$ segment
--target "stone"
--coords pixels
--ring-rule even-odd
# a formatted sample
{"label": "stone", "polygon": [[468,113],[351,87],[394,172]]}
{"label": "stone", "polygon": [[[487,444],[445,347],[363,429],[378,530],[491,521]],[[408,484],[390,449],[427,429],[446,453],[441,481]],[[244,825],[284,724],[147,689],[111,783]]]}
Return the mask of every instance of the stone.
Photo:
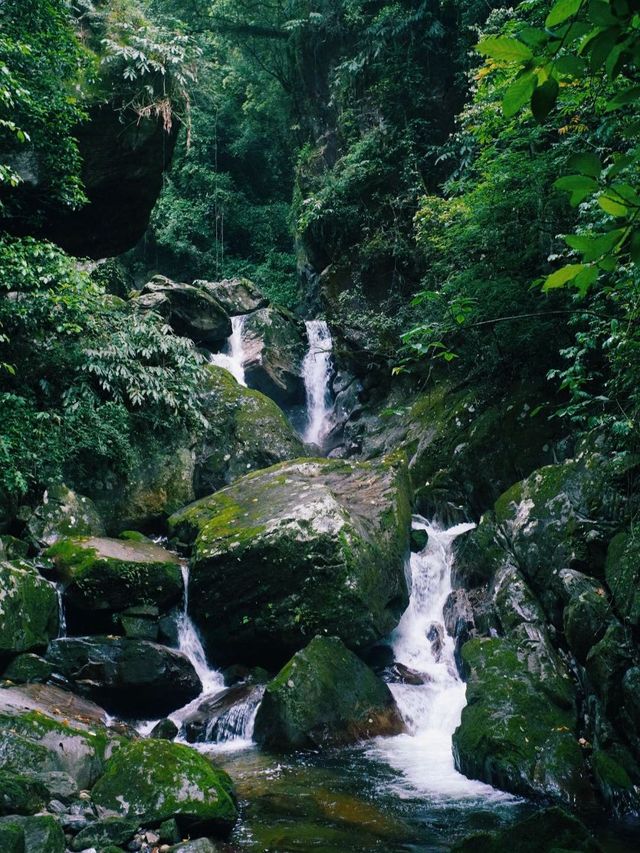
{"label": "stone", "polygon": [[[29,817],[15,816],[0,819],[0,832],[3,825],[16,826],[22,830],[24,842],[24,853],[65,853],[66,847],[64,832],[56,819],[49,815],[27,816]],[[2,848],[4,853],[6,849]]]}
{"label": "stone", "polygon": [[25,835],[22,826],[14,822],[0,822],[0,849],[5,853],[25,853]]}
{"label": "stone", "polygon": [[249,315],[243,330],[243,340],[245,356],[245,377],[249,387],[257,389],[281,405],[291,405],[304,402],[304,385],[301,372],[302,364],[307,348],[307,344],[301,323],[292,316],[273,308],[263,308]]}
{"label": "stone", "polygon": [[543,674],[538,670],[530,670],[529,659],[513,641],[501,638],[485,639],[471,639],[462,648],[462,658],[467,676],[467,706],[463,709],[461,723],[452,737],[456,767],[467,776],[484,781],[506,791],[531,798],[552,800],[572,808],[587,808],[594,802],[588,772],[578,740],[576,709],[557,702],[556,690],[545,691]]}
{"label": "stone", "polygon": [[76,493],[63,484],[51,486],[45,491],[42,501],[34,510],[26,525],[26,529],[33,544],[41,548],[54,544],[59,538],[73,536],[102,536],[105,531],[102,519],[92,500]]}
{"label": "stone", "polygon": [[200,838],[180,844],[171,848],[171,853],[216,853],[219,849],[212,841],[206,838]]}
{"label": "stone", "polygon": [[172,712],[198,696],[201,690],[201,683],[191,663],[184,654],[148,641],[109,637],[74,637],[55,640],[48,646],[47,659],[57,672],[66,678],[81,693],[101,703],[110,712],[136,718],[158,717]]}
{"label": "stone", "polygon": [[265,689],[261,686],[245,682],[228,688],[212,696],[204,698],[197,708],[183,719],[183,731],[188,742],[217,742],[235,737],[247,736],[246,728],[262,698]]}
{"label": "stone", "polygon": [[267,686],[255,719],[254,738],[262,748],[281,750],[308,748],[316,749],[332,745],[352,743],[359,740],[384,735],[394,735],[405,731],[405,726],[388,686],[337,638],[316,636],[306,648],[296,654]]}
{"label": "stone", "polygon": [[39,782],[27,777],[5,769],[0,769],[0,815],[32,815],[42,809],[49,798],[47,789]]}
{"label": "stone", "polygon": [[158,829],[159,838],[162,843],[176,844],[181,840],[181,836],[177,822],[174,818],[172,818],[161,823]]}
{"label": "stone", "polygon": [[150,732],[149,737],[159,739],[168,740],[172,741],[177,737],[179,730],[175,723],[171,720],[166,718],[157,723]]}
{"label": "stone", "polygon": [[71,851],[81,851],[92,847],[102,850],[104,846],[111,844],[124,846],[132,839],[139,827],[139,822],[136,818],[131,819],[112,817],[96,821],[80,831],[71,843]]}
{"label": "stone", "polygon": [[567,590],[568,600],[563,612],[563,626],[568,645],[580,663],[584,665],[590,648],[601,640],[612,618],[611,607],[606,591],[601,583],[579,572],[567,569],[560,573],[561,580]]}
{"label": "stone", "polygon": [[64,596],[73,606],[84,611],[123,610],[139,605],[155,605],[164,609],[179,600],[183,593],[184,586],[178,557],[155,544],[126,541],[101,537],[61,539],[46,552],[54,560],[65,586]]}
{"label": "stone", "polygon": [[208,495],[249,472],[301,456],[303,451],[302,443],[281,409],[263,393],[242,387],[226,369],[208,364],[206,390],[203,401],[205,415],[209,424],[197,453],[194,477],[194,487],[197,498]]}
{"label": "stone", "polygon": [[295,460],[247,476],[208,498],[204,498],[171,517],[169,524],[174,539],[185,547],[194,542],[190,573],[190,612],[211,657],[218,665],[236,662],[276,669],[318,632],[338,635],[352,650],[366,649],[394,629],[408,603],[405,571],[411,516],[411,493],[404,461],[398,457],[364,464],[322,459]]}
{"label": "stone", "polygon": [[0,562],[0,661],[18,653],[44,648],[50,639],[58,634],[59,607],[57,593],[53,584],[42,578],[35,568],[25,561]]}
{"label": "stone", "polygon": [[238,817],[232,783],[226,773],[216,767],[205,757],[187,746],[160,740],[140,740],[129,744],[117,751],[107,764],[105,772],[92,789],[92,800],[98,809],[138,821],[143,825],[156,825],[174,817],[182,833],[224,833],[232,827]]}
{"label": "stone", "polygon": [[621,618],[635,629],[640,623],[640,525],[635,525],[627,531],[621,533],[614,537],[609,546],[605,567],[605,577],[612,594],[615,606]]}
{"label": "stone", "polygon": [[231,316],[244,315],[265,307],[270,303],[267,297],[262,294],[254,283],[245,278],[235,278],[214,282],[199,280],[193,282],[194,286],[206,290],[224,309]]}
{"label": "stone", "polygon": [[586,658],[585,666],[597,694],[602,702],[605,713],[611,711],[615,716],[622,701],[622,682],[625,674],[634,661],[634,650],[626,631],[620,623],[612,621],[609,625],[602,639],[591,648]]}
{"label": "stone", "polygon": [[[197,284],[176,283],[161,275],[156,275],[144,287],[140,297],[135,300],[139,307],[144,308],[150,307],[158,311],[158,298],[163,297],[165,307],[161,312],[177,334],[190,338],[199,345],[205,345],[213,349],[220,348],[231,334],[231,325],[229,316],[219,301],[211,294],[210,290]],[[151,305],[144,299],[150,295],[157,302]]]}
{"label": "stone", "polygon": [[2,678],[17,683],[43,683],[49,680],[53,671],[51,665],[43,658],[35,654],[29,653],[23,653],[14,658],[9,664],[3,673]]}

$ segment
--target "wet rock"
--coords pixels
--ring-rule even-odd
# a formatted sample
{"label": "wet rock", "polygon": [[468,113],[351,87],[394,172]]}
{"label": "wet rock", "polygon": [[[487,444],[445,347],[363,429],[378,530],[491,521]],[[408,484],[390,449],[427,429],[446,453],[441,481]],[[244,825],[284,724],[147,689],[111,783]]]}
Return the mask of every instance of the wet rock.
{"label": "wet rock", "polygon": [[82,851],[91,847],[101,850],[109,844],[125,846],[134,836],[139,827],[138,819],[128,819],[114,817],[96,821],[78,833],[71,843],[71,851]]}
{"label": "wet rock", "polygon": [[49,799],[48,791],[40,782],[4,769],[0,769],[0,815],[32,815],[39,811]]}
{"label": "wet rock", "polygon": [[27,523],[26,528],[31,541],[38,547],[50,546],[60,538],[72,536],[100,536],[105,534],[104,524],[93,502],[88,498],[78,494],[62,484],[51,486],[45,491],[42,501],[34,510]]}
{"label": "wet rock", "polygon": [[363,649],[385,636],[395,627],[408,602],[405,569],[410,522],[410,488],[402,459],[388,459],[375,464],[359,464],[330,460],[300,460],[275,466],[243,478],[232,485],[172,516],[169,527],[178,542],[195,543],[191,565],[190,612],[213,659],[220,663],[236,661],[274,668],[280,666],[316,632],[336,634],[351,648]]}
{"label": "wet rock", "polygon": [[560,573],[561,580],[567,592],[567,602],[563,614],[563,624],[565,636],[569,646],[579,662],[584,665],[590,648],[601,640],[612,618],[611,607],[605,589],[601,583],[581,573],[567,569]]}
{"label": "wet rock", "polygon": [[0,561],[8,561],[24,559],[28,556],[29,550],[29,543],[10,535],[0,536]]}
{"label": "wet rock", "polygon": [[194,840],[183,843],[171,848],[171,853],[216,853],[220,848],[215,845],[211,840],[204,838]]}
{"label": "wet rock", "polygon": [[432,624],[427,632],[427,640],[431,645],[432,653],[436,662],[439,661],[442,651],[445,635],[444,626],[439,624]]}
{"label": "wet rock", "polygon": [[315,637],[307,647],[296,654],[267,686],[256,717],[253,737],[260,746],[271,749],[321,748],[331,745],[351,743],[358,740],[377,736],[398,734],[406,728],[389,688],[372,671],[337,638]]}
{"label": "wet rock", "polygon": [[281,405],[289,405],[304,402],[304,386],[301,373],[302,364],[307,348],[307,344],[301,324],[295,318],[273,308],[263,308],[248,316],[244,329],[245,373],[247,384],[265,394]]}
{"label": "wet rock", "polygon": [[429,536],[427,531],[423,529],[412,529],[411,534],[411,550],[415,552],[423,551],[428,543]]}
{"label": "wet rock", "polygon": [[248,724],[262,698],[264,690],[262,686],[249,683],[236,685],[202,701],[196,710],[184,719],[183,727],[187,741],[191,743],[200,742],[219,742],[244,735]]}
{"label": "wet rock", "polygon": [[60,638],[50,644],[46,659],[81,693],[101,703],[110,712],[141,718],[165,715],[193,700],[201,692],[201,683],[190,661],[181,653],[147,641],[108,637]]}
{"label": "wet rock", "polygon": [[204,409],[209,425],[197,453],[194,480],[195,493],[199,497],[209,494],[249,472],[301,456],[303,451],[302,443],[282,411],[273,401],[260,392],[242,387],[226,369],[210,365],[207,369],[207,389],[204,399]]}
{"label": "wet rock", "polygon": [[0,662],[17,653],[44,648],[50,639],[58,634],[58,600],[56,590],[53,585],[41,577],[37,570],[24,560],[14,562],[0,562]]}
{"label": "wet rock", "polygon": [[220,303],[212,294],[210,290],[197,284],[176,283],[161,275],[156,275],[144,287],[141,294],[135,301],[140,308],[149,308],[162,314],[177,334],[190,338],[196,343],[207,346],[215,350],[222,346],[231,333],[231,324],[228,314]]}
{"label": "wet rock", "polygon": [[473,639],[462,647],[462,657],[467,676],[467,704],[462,713],[462,719],[453,739],[456,766],[467,776],[479,779],[509,792],[535,798],[551,799],[574,808],[587,808],[594,802],[582,751],[578,742],[576,709],[559,702],[555,681],[551,692],[546,689],[544,672],[531,664],[526,652],[509,639]]}
{"label": "wet rock", "polygon": [[640,525],[635,525],[629,530],[619,534],[612,540],[608,549],[605,570],[606,581],[612,594],[614,603],[621,618],[636,629],[640,623]]}
{"label": "wet rock", "polygon": [[253,282],[244,278],[235,278],[214,282],[200,280],[194,281],[193,285],[205,290],[222,306],[229,316],[244,315],[265,307],[269,304],[269,300],[264,296]]}
{"label": "wet rock", "polygon": [[105,538],[94,537],[59,540],[47,553],[52,557],[65,584],[64,598],[83,611],[122,610],[141,605],[154,605],[158,607],[166,607],[179,599],[183,593],[182,574],[177,556],[154,544],[134,542]]}
{"label": "wet rock", "polygon": [[580,851],[580,853],[602,853],[602,849],[590,832],[577,818],[557,807],[545,809],[505,829],[494,832],[482,832],[474,834],[455,844],[451,853],[503,853],[508,850],[512,853],[550,853],[564,851]]}
{"label": "wet rock", "polygon": [[178,734],[179,730],[173,721],[169,719],[165,719],[158,722],[150,732],[149,737],[159,739],[167,740],[171,741],[175,739]]}
{"label": "wet rock", "polygon": [[66,848],[65,837],[61,827],[54,817],[47,815],[38,815],[26,817],[13,816],[0,819],[0,831],[3,826],[15,826],[21,828],[25,853],[65,853]]}
{"label": "wet rock", "polygon": [[92,799],[98,809],[138,821],[144,825],[154,825],[174,817],[182,832],[224,833],[232,827],[238,817],[231,780],[224,772],[214,767],[208,759],[189,747],[160,740],[141,740],[130,744],[117,751],[108,763],[105,772],[93,788]]}
{"label": "wet rock", "polygon": [[392,666],[386,668],[381,675],[387,683],[398,683],[414,685],[421,685],[427,683],[431,679],[426,674],[417,672],[399,662],[394,662]]}
{"label": "wet rock", "polygon": [[6,822],[0,821],[0,849],[5,853],[25,853],[25,836],[23,828],[20,824],[13,822]]}
{"label": "wet rock", "polygon": [[585,665],[596,692],[602,702],[605,713],[609,711],[615,716],[622,701],[622,683],[624,675],[634,662],[634,651],[626,632],[620,623],[612,622],[600,641],[591,648],[587,656]]}
{"label": "wet rock", "polygon": [[37,655],[29,653],[25,653],[18,656],[12,660],[3,673],[2,678],[19,684],[24,683],[43,683],[49,680],[53,671],[51,665],[43,658]]}
{"label": "wet rock", "polygon": [[142,605],[136,607],[128,608],[119,615],[119,622],[124,636],[133,639],[137,639],[148,640],[153,642],[157,641],[159,632],[159,608],[154,605]]}

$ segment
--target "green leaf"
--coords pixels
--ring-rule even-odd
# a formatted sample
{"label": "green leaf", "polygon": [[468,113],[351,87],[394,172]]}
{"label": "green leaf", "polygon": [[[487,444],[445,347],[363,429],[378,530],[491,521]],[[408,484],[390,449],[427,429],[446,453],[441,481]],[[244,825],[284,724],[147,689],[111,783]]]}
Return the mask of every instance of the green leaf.
{"label": "green leaf", "polygon": [[597,178],[600,176],[603,167],[599,158],[594,154],[589,152],[572,155],[568,161],[568,167],[581,175]]}
{"label": "green leaf", "polygon": [[618,200],[605,193],[598,198],[598,204],[605,212],[615,217],[621,217],[626,215],[628,211],[627,207]]}
{"label": "green leaf", "polygon": [[640,231],[635,231],[632,236],[630,247],[630,254],[631,260],[635,263],[640,263]]}
{"label": "green leaf", "polygon": [[558,57],[555,63],[555,68],[558,74],[575,78],[581,78],[585,76],[586,70],[586,64],[580,57],[569,54]]}
{"label": "green leaf", "polygon": [[591,71],[594,72],[600,69],[613,49],[618,38],[619,32],[618,27],[611,27],[601,32],[588,42],[584,51],[590,55],[589,63]]}
{"label": "green leaf", "polygon": [[640,86],[633,86],[617,94],[607,103],[606,108],[607,111],[613,111],[636,101],[640,99]]}
{"label": "green leaf", "polygon": [[509,118],[515,115],[530,99],[537,83],[537,77],[533,72],[528,72],[517,78],[507,89],[503,98],[502,105],[504,115]]}
{"label": "green leaf", "polygon": [[489,37],[481,41],[476,49],[482,54],[498,61],[517,62],[527,61],[533,58],[533,54],[530,48],[517,39],[509,37]]}
{"label": "green leaf", "polygon": [[583,175],[575,174],[558,178],[554,183],[554,187],[560,190],[569,192],[571,193],[570,204],[574,207],[578,205],[586,198],[598,190],[599,186],[597,182],[593,178]]}
{"label": "green leaf", "polygon": [[580,296],[584,297],[593,283],[597,280],[599,273],[598,268],[594,266],[589,266],[578,273],[572,281],[572,284],[578,289]]}
{"label": "green leaf", "polygon": [[616,229],[605,234],[587,235],[567,235],[564,240],[569,246],[582,254],[585,261],[592,261],[597,260],[614,249],[620,241],[625,233],[625,229]]}
{"label": "green leaf", "polygon": [[554,289],[564,287],[564,285],[571,281],[587,267],[583,264],[571,264],[563,267],[548,276],[545,281],[542,288],[544,292]]}
{"label": "green leaf", "polygon": [[547,27],[553,27],[562,23],[577,13],[582,4],[583,0],[558,0],[552,7],[546,19],[545,23]]}
{"label": "green leaf", "polygon": [[558,82],[552,76],[534,90],[531,100],[531,108],[536,121],[543,123],[555,105],[559,90]]}
{"label": "green leaf", "polygon": [[600,0],[590,0],[587,14],[590,21],[596,25],[606,27],[616,23],[616,18],[612,15],[609,4]]}

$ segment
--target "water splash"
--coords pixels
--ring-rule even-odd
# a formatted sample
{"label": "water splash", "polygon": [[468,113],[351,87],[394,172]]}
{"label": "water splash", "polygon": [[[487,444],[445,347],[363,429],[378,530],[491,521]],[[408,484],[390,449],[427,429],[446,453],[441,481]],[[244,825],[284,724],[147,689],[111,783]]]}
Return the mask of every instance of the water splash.
{"label": "water splash", "polygon": [[232,330],[232,334],[227,340],[224,350],[220,353],[210,355],[210,363],[228,370],[241,385],[246,387],[245,372],[244,366],[246,358],[244,347],[243,331],[247,319],[247,315],[239,315],[231,318]]}
{"label": "water splash", "polygon": [[460,721],[462,711],[466,703],[466,686],[458,674],[454,657],[454,639],[447,634],[444,623],[444,607],[451,590],[451,572],[454,560],[452,545],[455,538],[473,528],[474,524],[460,524],[446,530],[416,515],[413,528],[427,530],[428,542],[423,551],[411,555],[411,593],[409,605],[391,638],[395,659],[422,678],[423,684],[389,684],[410,733],[387,739],[378,739],[373,748],[376,755],[381,757],[402,774],[402,781],[397,792],[401,796],[415,796],[416,790],[436,801],[450,804],[451,799],[506,800],[509,796],[483,783],[466,778],[455,769],[452,748],[452,736]]}
{"label": "water splash", "polygon": [[302,365],[302,369],[307,403],[307,424],[303,437],[304,442],[322,447],[325,439],[332,427],[332,410],[329,385],[332,368],[332,338],[327,323],[322,320],[306,320],[306,326],[309,348]]}

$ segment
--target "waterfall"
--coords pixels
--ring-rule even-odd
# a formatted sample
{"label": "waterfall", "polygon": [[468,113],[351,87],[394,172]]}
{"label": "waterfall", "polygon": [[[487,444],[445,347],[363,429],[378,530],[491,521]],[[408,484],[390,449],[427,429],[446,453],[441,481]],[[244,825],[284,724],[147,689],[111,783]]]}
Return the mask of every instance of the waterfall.
{"label": "waterfall", "polygon": [[220,353],[210,355],[210,363],[224,368],[229,371],[240,384],[246,387],[244,364],[245,358],[243,335],[243,330],[247,319],[247,315],[239,315],[231,317],[232,330],[232,334],[227,340],[224,350]]}
{"label": "waterfall", "polygon": [[408,734],[376,741],[374,751],[403,775],[405,784],[398,793],[405,794],[407,789],[430,795],[437,800],[479,798],[504,798],[508,796],[485,784],[468,779],[455,769],[452,748],[452,736],[460,721],[462,711],[466,703],[466,684],[459,678],[454,657],[454,639],[445,632],[443,609],[451,590],[452,544],[455,538],[473,528],[474,524],[460,524],[446,530],[416,515],[413,528],[427,530],[429,539],[422,552],[411,554],[411,592],[409,605],[391,638],[395,660],[422,676],[423,684],[389,684],[409,730]]}
{"label": "waterfall", "polygon": [[60,583],[55,585],[58,603],[58,613],[59,619],[58,634],[58,638],[62,638],[66,637],[67,631],[66,615],[64,607],[64,601],[63,597],[64,593],[64,585]]}
{"label": "waterfall", "polygon": [[332,369],[332,338],[327,323],[322,320],[306,320],[306,326],[309,348],[304,360],[302,368],[307,404],[307,424],[303,437],[304,442],[321,447],[332,426],[331,419],[332,412],[329,383]]}

